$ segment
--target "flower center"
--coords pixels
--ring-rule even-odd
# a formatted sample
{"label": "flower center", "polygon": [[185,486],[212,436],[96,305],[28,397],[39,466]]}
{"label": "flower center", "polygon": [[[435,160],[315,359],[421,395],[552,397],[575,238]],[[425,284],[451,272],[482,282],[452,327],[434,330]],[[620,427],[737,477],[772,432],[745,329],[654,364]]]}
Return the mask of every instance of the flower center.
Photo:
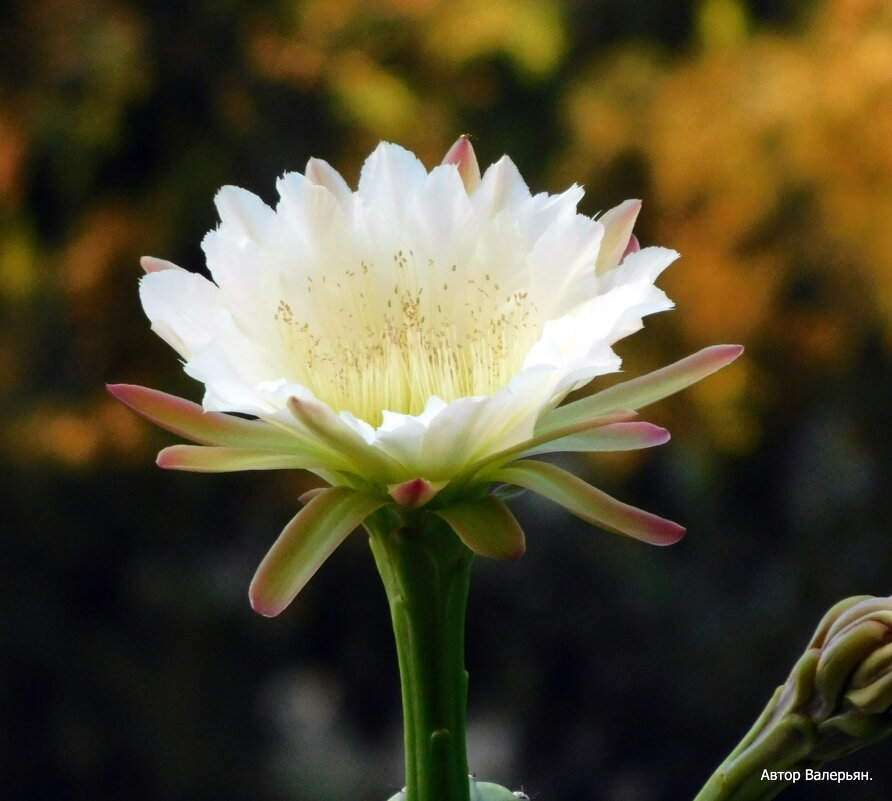
{"label": "flower center", "polygon": [[444,269],[431,261],[419,268],[412,253],[399,251],[386,271],[363,261],[356,270],[344,270],[338,278],[328,275],[307,276],[303,296],[280,301],[274,315],[292,372],[290,379],[311,389],[316,396],[337,411],[347,411],[373,425],[381,425],[383,410],[415,415],[421,413],[432,394],[447,402],[463,397],[494,394],[522,369],[525,357],[542,332],[536,308],[525,291],[503,287],[494,275],[483,273],[463,278],[476,270],[450,265]]}

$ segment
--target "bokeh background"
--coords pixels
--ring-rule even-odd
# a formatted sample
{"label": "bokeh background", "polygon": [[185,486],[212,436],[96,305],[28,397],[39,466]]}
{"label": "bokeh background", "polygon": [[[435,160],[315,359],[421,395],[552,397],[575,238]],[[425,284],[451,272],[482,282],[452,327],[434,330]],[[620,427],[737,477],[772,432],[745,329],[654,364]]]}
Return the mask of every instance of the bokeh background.
{"label": "bokeh background", "polygon": [[[481,777],[524,789],[541,801],[674,801],[691,797],[749,725],[796,658],[824,610],[844,595],[892,592],[892,359],[892,5],[882,0],[246,0],[12,0],[0,13],[0,515],[0,795],[5,799],[172,801],[382,801],[401,785],[398,683],[384,597],[361,534],[348,540],[283,616],[267,621],[250,613],[245,591],[257,562],[294,509],[308,477],[292,473],[204,476],[161,472],[152,459],[172,438],[135,418],[105,395],[105,382],[140,383],[197,399],[201,389],[182,374],[174,354],[150,332],[137,301],[138,256],[148,252],[202,270],[200,239],[217,222],[211,199],[219,186],[234,182],[273,202],[275,177],[320,155],[355,182],[361,162],[380,139],[398,141],[433,167],[459,133],[472,132],[482,164],[509,152],[535,191],[585,184],[584,213],[593,214],[631,196],[645,198],[638,238],[678,249],[684,255],[660,281],[678,306],[620,347],[629,374],[637,374],[716,342],[743,342],[748,352],[731,369],[649,411],[648,418],[673,429],[672,443],[651,453],[574,462],[574,467],[616,495],[688,524],[688,538],[670,549],[654,549],[596,531],[530,499],[515,504],[529,531],[529,553],[518,564],[477,563],[468,629],[472,767]],[[796,786],[785,799],[880,801],[892,786],[892,743],[846,759],[839,768],[871,771],[869,784]]]}

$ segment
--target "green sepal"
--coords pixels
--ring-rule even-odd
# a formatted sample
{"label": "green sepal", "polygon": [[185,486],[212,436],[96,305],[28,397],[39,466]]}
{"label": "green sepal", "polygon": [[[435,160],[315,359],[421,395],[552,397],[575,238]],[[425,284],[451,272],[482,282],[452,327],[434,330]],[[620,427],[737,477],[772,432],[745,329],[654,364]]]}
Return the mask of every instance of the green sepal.
{"label": "green sepal", "polygon": [[582,519],[613,532],[622,534],[657,545],[667,545],[675,542],[683,536],[685,529],[673,522],[623,503],[593,487],[574,475],[552,464],[529,460],[521,460],[499,470],[492,474],[492,479],[524,487],[555,502]]}
{"label": "green sepal", "polygon": [[504,502],[497,497],[490,495],[478,500],[451,505],[431,511],[446,521],[466,546],[479,555],[504,560],[515,560],[521,557],[525,551],[525,535],[519,524]]}
{"label": "green sepal", "polygon": [[275,616],[285,609],[322,564],[350,533],[374,512],[389,502],[388,498],[369,494],[345,487],[332,487],[316,495],[287,525],[260,564],[250,585],[249,596],[251,604],[255,611],[266,616]]}
{"label": "green sepal", "polygon": [[620,409],[634,411],[669,396],[694,384],[730,363],[742,353],[743,347],[736,345],[716,345],[701,350],[672,364],[647,374],[616,385],[551,411],[539,421],[535,433],[539,435]]}

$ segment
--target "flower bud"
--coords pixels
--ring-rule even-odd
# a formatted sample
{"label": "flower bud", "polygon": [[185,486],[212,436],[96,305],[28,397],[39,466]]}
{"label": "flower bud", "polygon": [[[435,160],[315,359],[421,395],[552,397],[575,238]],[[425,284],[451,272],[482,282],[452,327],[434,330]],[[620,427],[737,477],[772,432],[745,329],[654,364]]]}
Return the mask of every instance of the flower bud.
{"label": "flower bud", "polygon": [[889,713],[892,706],[892,597],[859,596],[842,601],[830,610],[820,624],[809,647],[819,653],[815,666],[813,695],[805,704],[817,729],[818,742],[810,759],[820,763],[842,756],[886,737],[892,733],[892,717]]}
{"label": "flower bud", "polygon": [[755,800],[773,798],[801,770],[815,768],[879,741],[892,734],[892,597],[857,596],[843,600],[830,609],[819,624],[807,648],[794,667],[785,683],[779,687],[754,727],[709,780],[695,801],[720,801],[741,798]]}
{"label": "flower bud", "polygon": [[513,792],[499,785],[487,782],[474,782],[472,779],[471,796],[471,801],[518,801],[518,799],[528,799],[527,795],[521,792]]}
{"label": "flower bud", "polygon": [[[469,795],[470,801],[529,801],[529,796],[521,791],[511,791],[499,785],[487,782],[477,782],[474,777],[469,777]],[[407,797],[405,787],[400,792],[392,796],[388,801],[405,801]]]}

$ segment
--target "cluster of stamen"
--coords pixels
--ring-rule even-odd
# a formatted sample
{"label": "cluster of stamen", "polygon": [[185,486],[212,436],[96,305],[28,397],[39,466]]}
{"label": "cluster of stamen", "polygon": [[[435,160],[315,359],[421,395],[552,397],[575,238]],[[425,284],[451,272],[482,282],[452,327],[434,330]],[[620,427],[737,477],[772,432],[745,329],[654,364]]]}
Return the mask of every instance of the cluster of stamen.
{"label": "cluster of stamen", "polygon": [[325,275],[307,276],[304,296],[280,301],[274,314],[293,374],[288,378],[311,389],[316,396],[336,411],[347,411],[375,426],[381,424],[383,410],[419,415],[433,394],[448,402],[461,397],[493,394],[522,369],[524,358],[541,333],[537,311],[526,291],[504,289],[493,274],[468,275],[454,263],[441,272],[432,261],[417,266],[413,252],[399,251],[382,272],[373,263],[361,262],[357,269],[342,270],[339,276]]}

